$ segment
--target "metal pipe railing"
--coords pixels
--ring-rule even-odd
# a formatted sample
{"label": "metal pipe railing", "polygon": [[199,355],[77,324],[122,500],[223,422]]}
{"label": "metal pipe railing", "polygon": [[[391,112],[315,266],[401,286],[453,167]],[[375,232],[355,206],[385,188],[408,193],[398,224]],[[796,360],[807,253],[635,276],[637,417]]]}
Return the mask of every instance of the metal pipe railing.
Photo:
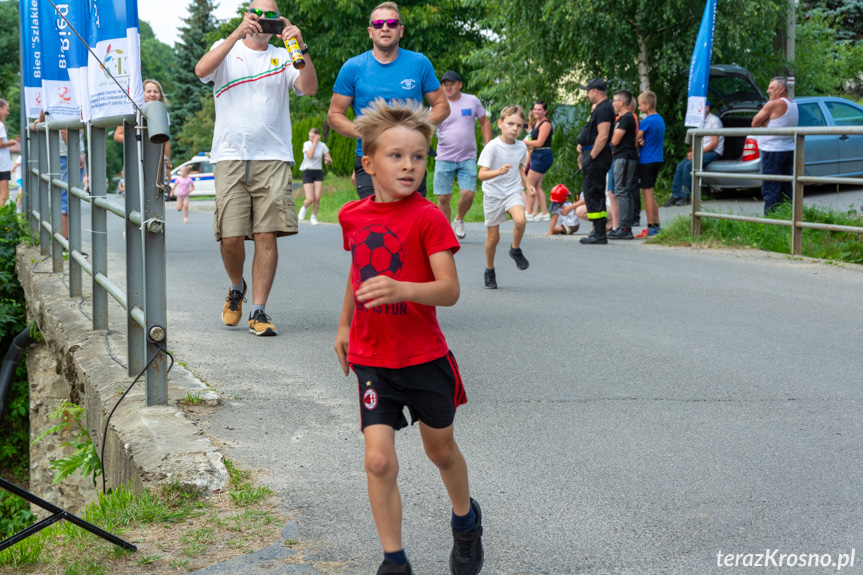
{"label": "metal pipe railing", "polygon": [[[692,144],[693,156],[691,188],[691,230],[693,235],[700,235],[702,231],[701,219],[707,218],[791,227],[791,255],[802,255],[802,229],[845,232],[863,234],[863,227],[807,222],[803,221],[804,184],[834,184],[863,185],[863,178],[845,177],[818,177],[805,175],[805,135],[863,135],[863,126],[852,126],[844,127],[832,126],[826,127],[746,128],[725,128],[719,129],[701,128],[688,130],[685,141]],[[703,137],[708,136],[744,137],[753,135],[783,135],[792,136],[794,140],[794,166],[792,175],[746,174],[711,171],[703,171]],[[781,220],[759,217],[704,212],[701,208],[702,201],[701,197],[702,181],[704,177],[728,179],[791,182],[793,186],[791,220]]]}
{"label": "metal pipe railing", "polygon": [[[24,200],[34,236],[39,235],[41,254],[51,256],[53,273],[64,271],[64,252],[68,253],[69,297],[81,297],[84,272],[92,278],[93,330],[108,330],[108,295],[126,310],[129,376],[136,375],[146,367],[147,405],[167,404],[166,361],[166,278],[164,224],[163,145],[167,138],[167,112],[160,102],[144,104],[143,114],[104,118],[90,122],[54,120],[33,124],[22,132],[27,166],[22,172]],[[126,177],[125,206],[107,199],[106,170],[106,128],[124,124],[124,165]],[[124,218],[126,234],[126,291],[121,290],[108,276],[108,234],[107,217],[109,213]],[[86,135],[89,151],[90,190],[84,189],[79,168],[82,134]],[[82,201],[90,204],[90,262],[82,252]],[[66,130],[68,176],[65,181],[61,176],[60,130]],[[67,214],[61,213],[63,191],[68,201]]]}

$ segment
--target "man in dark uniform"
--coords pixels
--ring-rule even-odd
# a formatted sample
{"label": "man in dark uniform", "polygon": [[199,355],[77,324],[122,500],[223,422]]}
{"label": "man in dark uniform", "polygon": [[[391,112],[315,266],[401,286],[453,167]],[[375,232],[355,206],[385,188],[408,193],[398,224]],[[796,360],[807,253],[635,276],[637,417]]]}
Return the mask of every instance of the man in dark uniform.
{"label": "man in dark uniform", "polygon": [[606,233],[607,215],[605,207],[605,179],[612,163],[611,128],[615,120],[615,109],[608,99],[606,82],[601,79],[594,79],[581,89],[587,90],[588,99],[594,107],[588,123],[581,132],[578,142],[582,147],[583,190],[589,219],[593,224],[594,228],[591,234],[579,241],[583,244],[608,244]]}

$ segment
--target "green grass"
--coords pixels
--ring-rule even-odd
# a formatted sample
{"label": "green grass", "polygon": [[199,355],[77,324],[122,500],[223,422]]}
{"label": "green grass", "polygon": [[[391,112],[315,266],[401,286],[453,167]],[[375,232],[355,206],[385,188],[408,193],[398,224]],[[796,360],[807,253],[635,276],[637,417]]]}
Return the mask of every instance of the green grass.
{"label": "green grass", "polygon": [[231,487],[230,495],[234,503],[242,507],[247,507],[252,505],[256,505],[265,499],[273,493],[269,488],[262,486],[253,486],[250,479],[251,472],[237,468],[231,460],[225,458],[224,463],[231,479]]}
{"label": "green grass", "polygon": [[[779,253],[790,254],[791,244],[791,229],[787,227],[725,220],[702,218],[702,233],[699,237],[692,236],[690,229],[690,216],[678,217],[664,226],[661,233],[648,243],[677,246],[691,245],[705,247],[715,246],[748,247]],[[803,256],[847,263],[863,264],[863,234],[803,229]],[[863,227],[863,220],[854,209],[844,212],[811,206],[805,206],[802,220],[806,222]],[[781,204],[769,217],[773,219],[791,220],[791,204]]]}
{"label": "green grass", "polygon": [[187,392],[186,396],[184,398],[181,402],[187,405],[193,406],[199,404],[201,400],[200,393]]}

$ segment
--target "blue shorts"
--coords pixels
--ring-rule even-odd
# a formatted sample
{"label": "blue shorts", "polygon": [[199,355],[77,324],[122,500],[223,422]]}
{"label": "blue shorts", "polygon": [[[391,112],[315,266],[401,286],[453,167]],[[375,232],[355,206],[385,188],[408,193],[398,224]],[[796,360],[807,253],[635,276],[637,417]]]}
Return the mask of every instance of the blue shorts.
{"label": "blue shorts", "polygon": [[[60,168],[61,180],[68,184],[68,158],[65,156],[60,156]],[[68,215],[68,190],[61,190],[61,215]]]}
{"label": "blue shorts", "polygon": [[541,149],[536,149],[531,152],[530,159],[530,170],[542,174],[546,173],[552,165],[554,160],[553,151],[549,148],[543,148]]}
{"label": "blue shorts", "polygon": [[477,167],[476,160],[472,159],[468,159],[460,162],[453,162],[441,160],[436,160],[434,174],[434,193],[437,195],[451,195],[454,176],[456,177],[459,189],[471,192],[475,192],[477,179]]}

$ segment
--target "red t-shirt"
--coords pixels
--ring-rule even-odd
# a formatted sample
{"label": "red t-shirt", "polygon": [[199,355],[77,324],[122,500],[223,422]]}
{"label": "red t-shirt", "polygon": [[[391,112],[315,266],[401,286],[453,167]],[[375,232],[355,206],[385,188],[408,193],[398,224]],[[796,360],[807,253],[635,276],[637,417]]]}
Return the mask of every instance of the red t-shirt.
{"label": "red t-shirt", "polygon": [[[352,253],[350,279],[355,292],[364,280],[381,274],[406,282],[430,282],[435,280],[429,260],[430,255],[447,250],[457,252],[460,246],[446,218],[436,205],[416,193],[400,201],[376,204],[373,196],[364,200],[346,203],[338,215],[342,228],[344,249]],[[348,362],[371,367],[400,368],[425,363],[447,355],[448,347],[437,320],[435,307],[411,302],[400,302],[367,309],[357,301],[352,321],[348,352]]]}

